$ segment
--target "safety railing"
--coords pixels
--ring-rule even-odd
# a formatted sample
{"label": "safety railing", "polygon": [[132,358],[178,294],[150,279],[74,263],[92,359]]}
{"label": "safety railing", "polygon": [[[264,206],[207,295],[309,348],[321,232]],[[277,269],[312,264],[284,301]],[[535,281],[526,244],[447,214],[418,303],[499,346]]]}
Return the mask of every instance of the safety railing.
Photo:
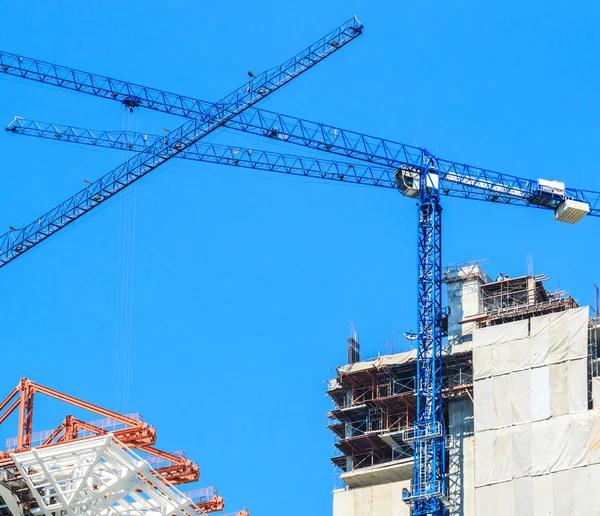
{"label": "safety railing", "polygon": [[206,488],[198,489],[183,493],[186,497],[194,503],[200,503],[210,501],[214,498],[218,496],[216,488],[212,487],[208,487]]}
{"label": "safety railing", "polygon": [[443,435],[443,429],[440,422],[428,422],[424,423],[419,423],[412,427],[406,429],[402,431],[402,440],[411,446],[416,440],[422,440],[440,437]]}
{"label": "safety railing", "polygon": [[[149,455],[143,458],[152,468],[157,469],[170,466],[176,464],[173,460],[151,455]],[[173,452],[168,453],[174,456],[179,459],[187,460],[187,456],[184,451],[180,450]]]}
{"label": "safety railing", "polygon": [[402,498],[404,502],[413,507],[417,500],[435,498],[441,500],[446,507],[452,506],[451,505],[443,489],[443,484],[440,480],[436,481],[421,483],[417,484],[411,483],[411,489],[403,488],[402,493]]}

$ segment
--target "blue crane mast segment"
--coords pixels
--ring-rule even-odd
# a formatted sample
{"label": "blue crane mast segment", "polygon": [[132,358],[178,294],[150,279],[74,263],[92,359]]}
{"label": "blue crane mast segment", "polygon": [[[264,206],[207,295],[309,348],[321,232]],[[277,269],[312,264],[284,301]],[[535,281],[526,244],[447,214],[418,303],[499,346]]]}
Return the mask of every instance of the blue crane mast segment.
{"label": "blue crane mast segment", "polygon": [[[442,314],[441,195],[553,210],[558,221],[576,223],[586,215],[600,216],[600,193],[567,187],[559,181],[525,179],[439,158],[423,149],[327,125],[249,107],[221,121],[226,127],[362,161],[362,164],[316,159],[193,142],[174,155],[184,158],[387,188],[398,188],[404,195],[418,199],[418,299],[417,420],[414,427],[403,432],[403,439],[414,446],[415,465],[412,488],[403,492],[403,498],[413,509],[413,515],[444,515],[448,504],[445,438],[442,410],[442,376],[441,363]],[[129,108],[143,107],[191,118],[204,119],[216,105],[207,102],[30,59],[0,52],[0,72],[119,101]],[[15,133],[99,146],[130,149],[142,155],[151,152],[165,138],[122,132],[100,132],[33,122],[17,118],[6,129]]]}
{"label": "blue crane mast segment", "polygon": [[[5,265],[103,202],[195,143],[247,108],[264,99],[269,95],[347,44],[362,33],[362,24],[354,17],[284,63],[251,78],[249,82],[228,95],[218,102],[207,107],[206,111],[193,117],[187,122],[161,139],[152,143],[145,152],[136,154],[129,160],[23,228],[11,230],[0,238],[0,268]],[[25,60],[17,60],[22,66]]]}

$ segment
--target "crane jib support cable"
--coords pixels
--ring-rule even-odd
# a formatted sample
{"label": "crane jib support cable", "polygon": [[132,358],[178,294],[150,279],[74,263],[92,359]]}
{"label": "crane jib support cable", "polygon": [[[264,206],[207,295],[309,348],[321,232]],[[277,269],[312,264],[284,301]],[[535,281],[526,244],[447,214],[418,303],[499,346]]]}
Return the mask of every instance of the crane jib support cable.
{"label": "crane jib support cable", "polygon": [[[193,119],[152,144],[146,152],[138,154],[103,177],[94,182],[60,205],[23,228],[11,230],[0,238],[0,268],[8,263],[103,202],[195,143],[249,107],[263,99],[350,42],[362,33],[362,26],[355,17],[281,65],[266,71],[257,76],[251,77],[250,81],[207,109],[204,114]],[[7,65],[0,62],[0,68],[4,69]],[[16,59],[19,64],[23,66],[23,60]]]}

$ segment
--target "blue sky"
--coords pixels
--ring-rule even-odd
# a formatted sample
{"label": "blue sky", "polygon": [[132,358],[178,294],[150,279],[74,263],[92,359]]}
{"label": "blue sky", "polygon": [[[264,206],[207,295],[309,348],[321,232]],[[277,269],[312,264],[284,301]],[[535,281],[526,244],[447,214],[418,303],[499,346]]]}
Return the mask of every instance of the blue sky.
{"label": "blue sky", "polygon": [[[158,428],[159,446],[167,450],[184,449],[201,464],[202,485],[216,485],[231,511],[247,506],[254,515],[330,514],[333,471],[328,461],[333,449],[325,415],[330,408],[324,381],[343,360],[351,321],[359,327],[364,357],[385,352],[386,336],[416,328],[416,215],[414,202],[390,191],[306,180],[195,163],[169,163],[127,195],[121,196],[1,270],[4,369],[0,386],[7,394],[23,376],[110,408],[140,412]],[[365,34],[265,102],[264,108],[428,148],[439,156],[529,178],[559,179],[574,187],[600,190],[595,154],[600,128],[598,59],[600,11],[597,2],[581,1],[576,9],[561,2],[341,2],[155,2],[44,2],[32,7],[13,2],[3,6],[1,49],[213,101],[245,82],[247,70],[257,72],[279,63],[356,13],[365,26]],[[549,275],[548,289],[566,289],[583,304],[592,303],[593,285],[599,282],[596,219],[583,220],[577,227],[553,222],[552,213],[452,199],[444,200],[444,263],[487,258],[489,273],[526,274],[528,253],[533,256],[535,272]],[[79,147],[2,133],[0,137],[1,167],[0,228],[24,225],[127,158],[124,152]],[[154,133],[179,126],[184,120],[146,111],[129,114],[118,104],[0,76],[0,120],[7,125],[14,116],[101,129],[131,129]],[[298,154],[304,149],[220,130],[210,141]],[[66,415],[55,403],[40,404],[38,431]],[[15,434],[15,427],[3,425],[0,438]]]}

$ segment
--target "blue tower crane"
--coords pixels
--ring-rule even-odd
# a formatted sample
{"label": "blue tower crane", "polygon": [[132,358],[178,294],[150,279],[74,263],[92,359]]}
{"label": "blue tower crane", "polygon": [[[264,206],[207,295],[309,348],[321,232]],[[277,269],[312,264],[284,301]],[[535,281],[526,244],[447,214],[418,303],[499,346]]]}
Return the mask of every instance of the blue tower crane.
{"label": "blue tower crane", "polygon": [[[447,503],[445,433],[442,410],[442,296],[441,195],[552,210],[557,220],[574,223],[586,216],[600,217],[600,192],[571,188],[558,181],[525,179],[439,158],[423,149],[319,123],[248,107],[222,120],[225,127],[335,154],[364,162],[335,161],[201,143],[184,139],[185,147],[172,155],[181,158],[372,186],[399,189],[404,195],[418,199],[418,304],[417,419],[414,427],[404,432],[403,439],[413,444],[415,461],[412,488],[403,493],[404,500],[412,506],[414,515],[444,515]],[[221,105],[47,63],[0,51],[0,72],[118,101],[130,109],[143,107],[203,121]],[[76,143],[136,151],[136,156],[152,155],[171,138],[116,131],[99,131],[47,124],[17,118],[6,128],[10,132]],[[9,239],[12,232],[0,238],[0,267],[14,258],[15,244]]]}

